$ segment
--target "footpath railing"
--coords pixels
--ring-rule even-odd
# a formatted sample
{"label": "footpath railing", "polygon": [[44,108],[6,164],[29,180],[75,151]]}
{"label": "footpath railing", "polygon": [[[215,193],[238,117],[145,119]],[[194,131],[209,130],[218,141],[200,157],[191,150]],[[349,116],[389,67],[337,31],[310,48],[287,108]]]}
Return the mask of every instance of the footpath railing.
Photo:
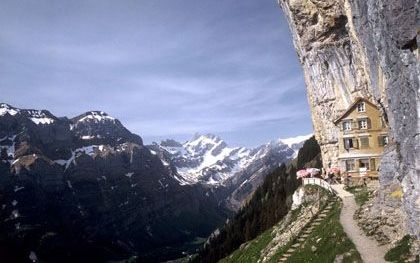
{"label": "footpath railing", "polygon": [[303,185],[317,185],[321,187],[334,194],[336,194],[336,191],[332,188],[330,184],[324,180],[319,178],[303,178]]}

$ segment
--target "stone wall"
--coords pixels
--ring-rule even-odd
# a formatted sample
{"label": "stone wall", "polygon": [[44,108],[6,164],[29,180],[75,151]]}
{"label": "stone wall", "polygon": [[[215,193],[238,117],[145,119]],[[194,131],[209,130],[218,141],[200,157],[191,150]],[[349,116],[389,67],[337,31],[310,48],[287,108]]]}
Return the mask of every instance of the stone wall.
{"label": "stone wall", "polygon": [[418,114],[420,110],[419,85],[420,70],[418,61],[419,57],[417,31],[418,16],[420,4],[418,0],[278,0],[289,22],[295,46],[304,71],[309,103],[311,108],[315,135],[321,146],[324,166],[337,165],[338,146],[337,141],[338,130],[332,122],[359,96],[365,97],[378,105],[382,109],[390,127],[391,145],[386,148],[380,168],[381,189],[375,205],[380,211],[384,210],[394,189],[401,187],[403,194],[402,211],[407,214],[406,227],[407,232],[420,237],[420,199],[419,195],[420,187],[420,142]]}

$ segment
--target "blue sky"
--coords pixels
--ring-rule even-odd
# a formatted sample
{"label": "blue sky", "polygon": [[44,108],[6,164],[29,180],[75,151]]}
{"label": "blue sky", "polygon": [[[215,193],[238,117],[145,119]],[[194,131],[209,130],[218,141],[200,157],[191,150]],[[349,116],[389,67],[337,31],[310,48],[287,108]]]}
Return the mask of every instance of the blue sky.
{"label": "blue sky", "polygon": [[48,109],[55,115],[72,117],[89,110],[102,110],[121,120],[125,126],[149,142],[163,138],[187,139],[196,132],[218,134],[232,145],[254,146],[275,139],[310,133],[312,129],[303,76],[292,42],[288,26],[276,0],[198,0],[77,1],[49,1],[37,0],[29,1],[1,0],[0,6],[0,101],[22,108]]}

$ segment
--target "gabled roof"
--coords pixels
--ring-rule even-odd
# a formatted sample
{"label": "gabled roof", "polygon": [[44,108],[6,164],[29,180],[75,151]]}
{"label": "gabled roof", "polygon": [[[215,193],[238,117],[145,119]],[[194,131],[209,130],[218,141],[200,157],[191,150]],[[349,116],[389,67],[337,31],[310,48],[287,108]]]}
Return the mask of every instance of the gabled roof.
{"label": "gabled roof", "polygon": [[374,104],[368,100],[362,97],[357,97],[353,103],[349,106],[341,116],[334,121],[334,124],[336,124],[344,118],[356,107],[358,103],[362,101],[367,103],[373,106],[378,109],[378,106]]}

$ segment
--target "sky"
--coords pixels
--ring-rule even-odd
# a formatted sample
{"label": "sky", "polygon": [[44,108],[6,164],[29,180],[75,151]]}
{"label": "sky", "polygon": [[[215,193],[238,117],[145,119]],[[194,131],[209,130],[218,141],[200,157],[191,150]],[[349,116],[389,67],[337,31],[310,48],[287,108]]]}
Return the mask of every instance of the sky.
{"label": "sky", "polygon": [[276,139],[311,133],[312,128],[303,75],[292,41],[288,25],[276,0],[137,0],[133,1],[75,0],[34,0],[30,1],[2,0],[0,4],[0,101],[21,108],[47,109],[57,116],[73,117],[90,110],[101,110],[118,119],[131,131],[140,135],[148,143],[166,138],[172,138],[182,141],[189,139],[194,133],[211,133],[219,135],[231,145],[254,146]]}

